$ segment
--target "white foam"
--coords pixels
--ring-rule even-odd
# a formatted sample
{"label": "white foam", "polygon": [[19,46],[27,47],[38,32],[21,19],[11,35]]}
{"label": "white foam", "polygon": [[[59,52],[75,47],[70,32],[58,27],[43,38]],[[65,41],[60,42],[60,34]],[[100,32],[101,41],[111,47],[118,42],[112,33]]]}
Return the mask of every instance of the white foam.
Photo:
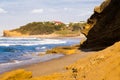
{"label": "white foam", "polygon": [[46,49],[46,47],[41,47],[41,49]]}
{"label": "white foam", "polygon": [[[56,39],[43,39],[37,40],[39,39],[31,40],[32,38],[31,39],[27,38],[26,41],[24,38],[23,41],[20,37],[20,40],[18,37],[16,41],[15,39],[13,40],[8,40],[9,38],[7,39],[6,37],[6,40],[0,40],[0,46],[12,46],[16,45],[27,46],[38,45],[51,44],[63,44],[67,42],[62,40]],[[11,39],[12,38],[10,38],[10,39]]]}
{"label": "white foam", "polygon": [[6,46],[6,47],[11,45],[7,44],[0,44],[0,46]]}
{"label": "white foam", "polygon": [[22,66],[33,64],[35,63],[47,61],[52,59],[59,58],[65,55],[59,54],[46,54],[48,55],[34,57],[31,59],[30,60],[18,61],[17,60],[13,61],[14,62],[0,64],[0,73],[2,73],[13,69],[18,68]]}
{"label": "white foam", "polygon": [[0,64],[1,66],[14,64],[18,64],[22,62],[24,61],[22,61],[14,60],[14,61],[6,63],[4,63]]}
{"label": "white foam", "polygon": [[29,38],[23,37],[14,37],[16,38],[8,37],[0,37],[0,39],[4,39],[13,40],[26,39],[37,39],[39,38],[35,38],[27,37]]}
{"label": "white foam", "polygon": [[16,64],[23,62],[23,61],[14,60],[14,63],[18,63]]}

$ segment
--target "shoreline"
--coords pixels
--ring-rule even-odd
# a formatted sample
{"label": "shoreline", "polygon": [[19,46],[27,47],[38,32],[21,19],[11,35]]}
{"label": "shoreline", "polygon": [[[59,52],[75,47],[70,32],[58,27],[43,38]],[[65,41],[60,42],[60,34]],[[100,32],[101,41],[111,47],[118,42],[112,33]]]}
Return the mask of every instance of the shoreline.
{"label": "shoreline", "polygon": [[[34,65],[35,64],[42,63],[53,60],[53,59],[57,59],[62,57],[65,55],[61,54],[54,54],[56,55],[52,54],[48,54],[50,55],[47,55],[39,57],[34,58],[29,60],[19,61],[18,61],[11,63],[0,64],[0,75],[10,71],[14,70],[25,67],[26,66]],[[47,58],[46,59],[46,57],[47,57]]]}
{"label": "shoreline", "polygon": [[[78,53],[75,54],[67,55],[60,57],[54,58],[44,61],[38,61],[34,63],[30,63],[29,65],[29,63],[25,65],[21,63],[19,63],[23,65],[18,65],[10,67],[7,67],[5,71],[3,69],[0,74],[0,75],[5,73],[8,72],[19,69],[24,69],[28,71],[31,71],[33,74],[33,76],[38,76],[50,74],[56,72],[60,72],[65,71],[65,67],[75,62],[80,59],[80,58],[84,56],[84,54],[87,55],[85,54],[87,53],[80,54],[82,53],[81,51],[79,55]],[[66,38],[71,39],[69,38],[74,39],[76,39],[74,38],[79,39],[84,37],[78,36],[76,37],[53,37],[55,38],[51,37],[53,38],[50,37],[50,39],[68,39]],[[39,37],[34,37],[36,36],[32,37],[34,36],[30,36],[28,37],[15,37],[18,38],[41,38]],[[58,64],[58,63],[62,63],[63,64]],[[11,38],[13,38],[12,36]],[[7,66],[9,66],[8,64]]]}
{"label": "shoreline", "polygon": [[[17,62],[17,65],[13,63],[11,64],[10,62],[10,66],[9,63],[7,65],[5,64],[5,68],[4,68],[4,65],[2,67],[0,65],[1,71],[0,71],[0,74],[6,73],[5,72],[7,72],[24,67],[24,66],[30,66],[31,65],[31,66],[35,64],[38,64],[38,63],[44,63],[44,62],[48,62],[53,60],[55,60],[60,58],[61,59],[61,57],[64,57],[62,56],[60,57],[58,56],[58,57],[55,57],[53,53],[53,56],[51,56],[52,58],[49,59],[44,61],[41,61],[42,59],[41,58],[37,60],[37,62],[32,62],[31,64],[30,61],[32,61],[30,60],[30,61],[28,60],[28,63],[27,64],[25,64],[27,60],[25,61],[25,63],[24,63],[24,61],[20,61],[20,63],[18,61],[14,61]],[[62,37],[62,39],[71,38],[71,37],[64,37],[64,38]],[[74,39],[74,38],[80,38],[80,37],[72,37]],[[55,55],[63,55],[63,54],[55,54]],[[67,56],[66,54],[65,56]],[[47,58],[49,58],[49,56]],[[47,56],[47,55],[44,55]],[[50,55],[52,55],[50,54]],[[14,66],[14,65],[16,65]],[[6,67],[6,66],[8,66]],[[61,38],[60,38],[61,39]],[[73,44],[74,45],[74,44]],[[40,59],[41,59],[41,60]],[[12,64],[13,64],[13,65]],[[24,64],[25,64],[25,65]],[[8,67],[9,66],[9,67]],[[12,66],[12,67],[11,67]]]}
{"label": "shoreline", "polygon": [[63,36],[56,34],[49,34],[47,35],[27,35],[15,36],[2,36],[0,37],[5,37],[18,38],[52,38],[50,39],[59,38],[57,39],[62,38],[84,38],[86,37],[82,34],[81,34],[78,36],[79,35],[75,36]]}
{"label": "shoreline", "polygon": [[54,73],[61,72],[65,72],[65,67],[70,65],[82,58],[87,57],[85,56],[89,55],[90,52],[86,53],[88,52],[82,52],[78,53],[69,55],[61,56],[63,57],[56,58],[42,62],[40,62],[32,64],[25,65],[19,66],[15,68],[2,73],[0,74],[3,74],[7,72],[14,71],[12,70],[24,69],[24,70],[32,72],[33,77],[43,76],[48,75]]}

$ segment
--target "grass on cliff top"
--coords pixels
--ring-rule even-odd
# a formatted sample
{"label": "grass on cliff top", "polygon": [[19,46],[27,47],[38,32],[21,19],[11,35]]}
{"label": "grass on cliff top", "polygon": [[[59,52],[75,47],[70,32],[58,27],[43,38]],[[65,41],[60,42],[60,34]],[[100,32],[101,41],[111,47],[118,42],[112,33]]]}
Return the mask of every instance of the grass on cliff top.
{"label": "grass on cliff top", "polygon": [[24,34],[35,35],[39,35],[42,34],[40,35],[45,34],[51,34],[55,32],[56,31],[60,31],[60,30],[65,28],[65,24],[62,23],[57,25],[55,23],[51,22],[31,22],[33,23],[29,23],[25,25],[20,27],[20,28],[12,30],[12,31],[16,31],[21,33]]}
{"label": "grass on cliff top", "polygon": [[76,45],[72,46],[66,46],[56,47],[46,51],[47,54],[63,54],[68,55],[76,53],[79,47],[79,45]]}
{"label": "grass on cliff top", "polygon": [[46,35],[54,33],[59,34],[62,36],[70,36],[73,35],[71,36],[78,35],[79,35],[79,33],[83,28],[86,24],[86,22],[82,23],[81,22],[75,23],[70,23],[68,27],[67,25],[63,23],[59,24],[53,23],[55,22],[51,22],[47,21],[49,22],[35,22],[29,23],[23,26],[22,26],[19,28],[11,30],[11,32],[15,32],[14,31],[18,32],[22,34],[35,35],[41,35],[46,34]]}
{"label": "grass on cliff top", "polygon": [[65,29],[66,30],[57,31],[54,33],[59,35],[62,36],[80,36],[80,32],[78,31],[73,31]]}

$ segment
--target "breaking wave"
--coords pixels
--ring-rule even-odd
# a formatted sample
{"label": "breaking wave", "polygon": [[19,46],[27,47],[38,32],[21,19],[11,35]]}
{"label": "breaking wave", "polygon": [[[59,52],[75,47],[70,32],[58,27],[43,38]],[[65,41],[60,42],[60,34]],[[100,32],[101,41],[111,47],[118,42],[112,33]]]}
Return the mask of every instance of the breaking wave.
{"label": "breaking wave", "polygon": [[63,44],[67,42],[65,41],[64,41],[56,39],[46,39],[32,38],[0,38],[0,46],[28,46],[39,45],[52,44]]}

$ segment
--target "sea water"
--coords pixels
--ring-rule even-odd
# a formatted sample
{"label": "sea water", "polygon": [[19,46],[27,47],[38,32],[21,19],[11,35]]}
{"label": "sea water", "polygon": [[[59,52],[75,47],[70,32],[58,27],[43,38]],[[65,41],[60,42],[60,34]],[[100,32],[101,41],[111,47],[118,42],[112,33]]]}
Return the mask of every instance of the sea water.
{"label": "sea water", "polygon": [[58,58],[64,56],[63,54],[45,54],[44,56],[40,56],[41,51],[42,53],[49,49],[50,49],[57,46],[69,46],[75,44],[79,44],[80,40],[80,38],[70,38],[54,39],[38,38],[14,38],[4,37],[0,37],[0,73],[2,73],[3,72],[11,69],[17,67],[30,64],[40,62],[46,61],[54,58]]}

